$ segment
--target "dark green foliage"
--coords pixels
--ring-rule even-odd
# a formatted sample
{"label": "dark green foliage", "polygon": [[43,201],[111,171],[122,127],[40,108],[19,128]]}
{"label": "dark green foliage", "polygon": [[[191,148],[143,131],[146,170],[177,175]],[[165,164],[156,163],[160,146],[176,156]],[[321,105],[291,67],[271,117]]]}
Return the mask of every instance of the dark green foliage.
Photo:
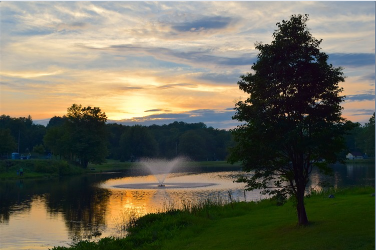
{"label": "dark green foliage", "polygon": [[63,157],[67,159],[69,159],[70,155],[70,140],[69,135],[64,127],[65,126],[55,126],[57,127],[52,127],[48,129],[44,137],[44,144],[50,151],[53,155]]}
{"label": "dark green foliage", "polygon": [[200,132],[202,131],[188,130],[190,131],[187,131],[179,137],[179,152],[183,152],[184,156],[188,157],[193,160],[205,160],[207,151],[206,149],[206,145],[204,137],[203,137]]}
{"label": "dark green foliage", "polygon": [[[16,148],[12,149],[17,152],[19,148],[19,153],[29,153],[35,145],[42,144],[43,142],[43,137],[46,131],[45,126],[33,124],[32,118],[29,115],[26,119],[25,117],[14,118],[4,115],[0,115],[0,129],[6,129],[10,131],[10,135],[15,139],[13,140],[17,143]],[[18,144],[19,140],[19,146]]]}
{"label": "dark green foliage", "polygon": [[144,157],[154,157],[158,155],[158,145],[155,139],[152,135],[147,127],[137,125],[133,126],[122,134],[120,141],[120,145],[125,159],[135,160]]}
{"label": "dark green foliage", "polygon": [[52,117],[49,121],[49,123],[48,123],[46,128],[49,129],[54,127],[58,127],[63,126],[66,121],[67,121],[67,117],[65,116],[61,117],[57,116]]}
{"label": "dark green foliage", "polygon": [[343,137],[346,131],[352,128],[352,124],[341,117],[341,108],[340,104],[345,97],[339,94],[344,90],[337,85],[345,80],[341,68],[336,68],[327,63],[328,56],[319,50],[321,41],[313,38],[306,26],[308,15],[292,15],[291,19],[277,24],[278,29],[273,33],[274,40],[269,44],[256,43],[256,48],[260,51],[257,62],[253,64],[252,69],[254,73],[243,75],[238,83],[240,89],[250,95],[245,101],[239,101],[236,105],[234,118],[244,123],[232,131],[237,145],[231,149],[230,162],[242,161],[244,171],[253,173],[252,177],[244,177],[239,180],[247,183],[248,190],[261,189],[270,194],[283,198],[291,195],[296,198],[299,224],[307,224],[308,222],[304,206],[304,193],[313,167],[318,167],[324,172],[331,172],[328,163],[335,163],[338,159],[338,155],[345,147],[345,141]]}
{"label": "dark green foliage", "polygon": [[368,155],[368,157],[375,157],[375,113],[373,113],[372,117],[368,120],[370,121],[363,126],[362,126],[360,130],[357,134],[355,140],[357,148],[359,148],[359,151]]}
{"label": "dark green foliage", "polygon": [[103,163],[107,154],[107,135],[105,125],[107,118],[106,114],[97,107],[83,107],[80,105],[74,104],[68,109],[67,116],[67,122],[63,124],[70,138],[70,153],[76,156],[77,159],[82,167],[86,168],[89,161],[93,163]]}
{"label": "dark green foliage", "polygon": [[0,161],[0,174],[5,172],[12,173],[16,178],[16,171],[23,167],[24,172],[24,176],[27,177],[29,173],[49,173],[47,174],[62,176],[83,173],[65,161],[45,160],[7,160],[5,161]]}
{"label": "dark green foliage", "polygon": [[43,155],[45,153],[45,149],[43,145],[41,144],[34,146],[32,150],[33,152],[38,154]]}
{"label": "dark green foliage", "polygon": [[108,158],[115,159],[119,160],[123,158],[124,161],[125,159],[124,155],[123,157],[123,152],[120,145],[120,139],[123,133],[129,129],[129,127],[118,124],[114,123],[116,124],[110,123],[112,124],[106,124],[107,133],[108,135],[109,155]]}
{"label": "dark green foliage", "polygon": [[68,120],[66,116],[60,117],[55,116],[51,118],[47,126],[47,130],[45,135],[43,139],[44,144],[53,155],[63,157],[69,160],[70,154],[70,137],[65,126],[64,126]]}
{"label": "dark green foliage", "polygon": [[[194,160],[224,160],[227,156],[227,149],[233,142],[229,131],[216,129],[211,127],[207,128],[205,124],[201,123],[188,124],[183,122],[176,122],[166,125],[159,126],[153,125],[148,127],[139,125],[131,126],[126,126],[119,124],[105,124],[105,131],[102,128],[95,133],[95,137],[90,136],[89,132],[93,127],[85,125],[88,121],[82,122],[77,122],[82,118],[72,118],[72,116],[82,116],[76,109],[83,109],[82,107],[75,105],[70,108],[71,114],[63,117],[53,117],[47,127],[47,132],[44,138],[44,145],[51,151],[53,155],[62,158],[67,159],[73,162],[78,161],[82,164],[82,158],[84,163],[85,161],[83,152],[88,152],[89,145],[99,145],[97,149],[101,148],[105,150],[97,151],[91,155],[102,157],[108,151],[108,158],[124,161],[128,161],[137,160],[143,157],[154,157],[171,159],[177,156],[188,156]],[[98,162],[93,157],[90,161],[94,163]],[[104,149],[106,144],[107,149]]]}
{"label": "dark green foliage", "polygon": [[53,122],[49,122],[49,128],[44,138],[44,143],[52,152],[54,154],[77,163],[84,168],[86,168],[89,162],[96,163],[103,163],[107,154],[107,141],[108,137],[106,127],[107,115],[97,107],[83,107],[80,105],[74,104],[69,108],[68,108],[66,117],[61,119],[57,117],[52,118]]}
{"label": "dark green foliage", "polygon": [[350,152],[355,152],[359,151],[359,149],[357,143],[359,136],[362,131],[362,127],[360,123],[353,123],[353,128],[346,136],[345,134],[346,144],[346,148],[344,152],[342,152],[342,157],[345,158],[346,154]]}
{"label": "dark green foliage", "polygon": [[182,122],[175,122],[167,125],[159,126],[154,125],[149,127],[154,135],[159,145],[159,156],[165,158],[172,158],[178,156],[187,156],[194,160],[204,161],[208,160],[212,161],[219,160],[225,160],[227,156],[227,148],[233,143],[230,132],[225,130],[215,129],[211,127],[207,127],[204,123],[194,123],[190,124]]}
{"label": "dark green foliage", "polygon": [[346,144],[347,148],[342,154],[343,158],[348,152],[356,152],[367,155],[368,157],[373,158],[375,157],[375,112],[370,118],[368,123],[363,126],[359,123],[353,123],[353,128],[350,133],[345,136],[346,140]]}
{"label": "dark green foliage", "polygon": [[0,156],[6,155],[15,151],[17,147],[17,145],[15,139],[11,134],[11,133],[10,129],[6,129],[0,128]]}
{"label": "dark green foliage", "polygon": [[133,160],[144,157],[154,157],[170,159],[179,156],[187,156],[194,160],[211,160],[225,160],[227,156],[227,148],[233,143],[230,131],[215,129],[211,127],[207,128],[205,124],[201,123],[196,123],[190,124],[182,122],[175,122],[170,124],[160,126],[156,125],[152,125],[148,127],[139,125],[133,126],[126,126],[118,124],[107,124],[107,129],[109,136],[109,148],[110,154],[109,158],[126,161]]}

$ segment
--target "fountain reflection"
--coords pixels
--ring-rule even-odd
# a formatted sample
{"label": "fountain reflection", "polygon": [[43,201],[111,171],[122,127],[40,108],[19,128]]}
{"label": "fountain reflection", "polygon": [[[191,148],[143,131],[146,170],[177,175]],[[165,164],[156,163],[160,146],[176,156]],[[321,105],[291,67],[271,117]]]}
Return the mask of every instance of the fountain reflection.
{"label": "fountain reflection", "polygon": [[181,173],[173,173],[169,175],[165,183],[166,186],[162,188],[157,188],[157,183],[153,182],[153,176],[147,176],[127,177],[115,179],[111,179],[101,184],[100,187],[107,189],[116,194],[116,197],[120,196],[128,198],[128,203],[136,207],[146,207],[143,213],[160,211],[172,206],[176,208],[181,207],[181,199],[195,201],[221,196],[223,199],[227,198],[229,191],[238,197],[250,200],[259,200],[260,196],[258,192],[247,192],[248,198],[245,195],[243,183],[234,183],[232,178],[235,172],[216,172],[214,173],[203,173],[199,174]]}

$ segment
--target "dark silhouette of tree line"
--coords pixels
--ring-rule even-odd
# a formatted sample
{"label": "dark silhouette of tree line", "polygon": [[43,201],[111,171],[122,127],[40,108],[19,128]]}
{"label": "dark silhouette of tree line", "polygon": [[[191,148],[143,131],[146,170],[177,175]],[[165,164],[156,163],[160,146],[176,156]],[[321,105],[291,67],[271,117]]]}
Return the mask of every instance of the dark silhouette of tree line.
{"label": "dark silhouette of tree line", "polygon": [[31,116],[26,117],[22,117],[16,118],[5,115],[0,115],[0,154],[1,158],[5,158],[8,154],[14,152],[18,152],[28,154],[32,152],[35,146],[43,144],[43,138],[46,133],[46,127],[42,125],[38,125],[33,123]]}
{"label": "dark silhouette of tree line", "polygon": [[[14,118],[3,114],[0,118],[0,154],[3,159],[9,158],[11,153],[18,151],[18,139],[19,137],[19,153],[28,154],[46,155],[50,152],[56,158],[79,162],[79,156],[95,147],[97,151],[91,151],[90,155],[98,156],[102,159],[112,159],[124,161],[135,161],[144,157],[158,157],[170,159],[179,156],[185,156],[198,161],[211,161],[228,159],[228,148],[235,145],[230,131],[208,127],[203,123],[195,123],[175,122],[165,125],[158,125],[144,126],[138,125],[130,126],[114,123],[102,124],[102,129],[92,138],[87,134],[89,127],[84,123],[93,122],[90,120],[82,121],[74,126],[74,117],[68,125],[68,116],[61,117],[57,116],[51,118],[47,126],[34,124],[31,117],[24,117]],[[354,128],[349,134],[345,136],[347,148],[342,154],[343,159],[348,152],[358,152],[365,153],[370,157],[374,157],[375,147],[375,119],[373,115],[365,125],[354,123]],[[95,162],[94,158],[85,161]],[[96,112],[101,111],[97,107]]]}
{"label": "dark silhouette of tree line", "polygon": [[234,144],[229,131],[208,127],[203,123],[196,123],[174,122],[170,124],[161,126],[157,125],[145,126],[138,125],[130,126],[114,123],[106,124],[107,116],[99,107],[84,107],[74,104],[67,109],[67,114],[62,117],[56,116],[51,118],[47,126],[34,124],[30,116],[26,117],[14,118],[4,115],[0,116],[0,138],[1,142],[0,153],[4,158],[10,158],[10,153],[18,151],[18,144],[20,153],[52,154],[53,158],[64,159],[86,168],[89,162],[96,163],[103,163],[106,158],[124,161],[135,161],[145,157],[154,157],[171,159],[177,156],[183,156],[188,157],[192,160],[203,161],[225,160],[227,156],[227,149]]}
{"label": "dark silhouette of tree line", "polygon": [[345,136],[346,142],[347,147],[349,152],[356,152],[367,155],[368,157],[373,158],[375,157],[375,112],[369,120],[364,126],[359,123],[354,123],[354,127],[349,134]]}
{"label": "dark silhouette of tree line", "polygon": [[174,122],[167,125],[160,125],[143,126],[139,125],[131,126],[126,126],[119,124],[107,124],[107,128],[109,140],[109,158],[125,161],[134,161],[144,157],[154,157],[170,159],[179,156],[183,156],[188,157],[193,160],[201,161],[212,160],[225,160],[227,156],[227,149],[233,142],[229,131],[216,129],[207,126],[203,123],[194,123],[190,124],[182,122]]}

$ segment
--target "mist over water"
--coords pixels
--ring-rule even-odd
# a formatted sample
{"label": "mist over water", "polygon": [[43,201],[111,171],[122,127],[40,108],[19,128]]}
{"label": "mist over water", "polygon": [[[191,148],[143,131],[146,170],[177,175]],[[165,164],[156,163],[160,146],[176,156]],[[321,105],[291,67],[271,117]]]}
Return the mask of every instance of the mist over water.
{"label": "mist over water", "polygon": [[184,167],[184,165],[187,161],[187,158],[182,157],[178,157],[171,160],[163,159],[155,159],[147,158],[141,159],[140,163],[139,163],[141,167],[148,169],[151,173],[153,175],[154,175],[157,180],[159,184],[159,186],[163,186],[163,184],[167,176],[173,169],[180,168]]}

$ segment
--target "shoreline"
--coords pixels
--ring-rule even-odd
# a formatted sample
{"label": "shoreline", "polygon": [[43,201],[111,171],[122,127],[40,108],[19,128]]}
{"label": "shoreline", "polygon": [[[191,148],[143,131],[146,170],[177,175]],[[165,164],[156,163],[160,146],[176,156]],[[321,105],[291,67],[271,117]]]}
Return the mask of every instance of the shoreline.
{"label": "shoreline", "polygon": [[[336,190],[332,189],[322,192],[314,193],[306,197],[308,218],[310,222],[308,226],[297,226],[296,215],[291,198],[284,206],[276,206],[276,200],[268,199],[257,202],[229,202],[225,204],[218,204],[208,201],[193,205],[181,210],[173,209],[167,210],[160,213],[148,214],[138,218],[133,218],[126,226],[128,235],[120,238],[107,237],[95,242],[86,240],[77,242],[70,247],[56,246],[51,250],[122,249],[162,249],[166,250],[179,249],[185,250],[206,249],[224,250],[228,249],[247,250],[251,244],[254,249],[276,249],[291,250],[312,249],[340,249],[344,250],[361,249],[374,249],[375,245],[374,237],[375,233],[375,204],[374,187],[353,187]],[[331,193],[336,198],[328,198]]]}
{"label": "shoreline", "polygon": [[[61,176],[65,176],[82,174],[99,173],[120,172],[133,169],[138,169],[138,162],[122,162],[110,159],[101,164],[89,164],[87,170],[69,163],[63,160],[49,159],[31,159],[27,160],[0,160],[0,180],[8,179],[7,180],[27,179],[50,178],[56,178]],[[206,161],[194,162],[192,161],[185,164],[191,170],[197,168],[212,168],[241,170],[241,164],[231,164],[224,161]],[[343,164],[374,164],[376,159],[372,159],[354,160],[346,160]],[[17,171],[22,167],[24,170],[23,176],[17,175]]]}

